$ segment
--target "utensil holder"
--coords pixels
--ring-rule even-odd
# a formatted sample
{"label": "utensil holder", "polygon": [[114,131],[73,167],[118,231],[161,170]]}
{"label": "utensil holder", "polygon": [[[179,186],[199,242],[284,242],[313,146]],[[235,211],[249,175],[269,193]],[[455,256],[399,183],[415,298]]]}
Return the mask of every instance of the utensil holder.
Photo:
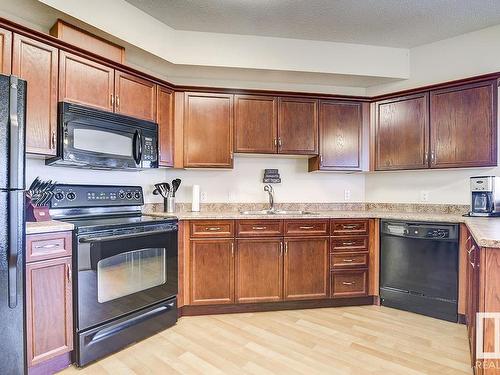
{"label": "utensil holder", "polygon": [[168,197],[164,199],[164,211],[168,213],[174,213],[175,211],[175,197]]}

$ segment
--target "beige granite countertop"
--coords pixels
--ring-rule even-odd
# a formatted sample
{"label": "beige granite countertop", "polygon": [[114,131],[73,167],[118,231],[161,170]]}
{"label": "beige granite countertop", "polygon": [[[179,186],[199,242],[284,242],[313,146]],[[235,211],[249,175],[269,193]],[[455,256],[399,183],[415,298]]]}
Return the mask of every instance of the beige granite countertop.
{"label": "beige granite countertop", "polygon": [[74,225],[66,222],[58,221],[50,220],[52,221],[38,222],[26,222],[26,234],[37,234],[53,232],[67,231],[71,231],[74,229]]}
{"label": "beige granite countertop", "polygon": [[371,218],[418,221],[457,223],[465,223],[469,229],[479,246],[484,247],[500,248],[500,218],[495,218],[465,217],[459,214],[447,213],[419,212],[405,212],[374,210],[335,210],[331,211],[319,211],[312,214],[300,215],[245,215],[238,212],[223,212],[219,211],[215,212],[179,212],[174,214],[170,214],[163,212],[148,212],[147,215],[162,217],[176,217],[180,220],[201,220],[205,219],[209,220],[220,219],[303,219],[307,218],[311,219],[318,218]]}

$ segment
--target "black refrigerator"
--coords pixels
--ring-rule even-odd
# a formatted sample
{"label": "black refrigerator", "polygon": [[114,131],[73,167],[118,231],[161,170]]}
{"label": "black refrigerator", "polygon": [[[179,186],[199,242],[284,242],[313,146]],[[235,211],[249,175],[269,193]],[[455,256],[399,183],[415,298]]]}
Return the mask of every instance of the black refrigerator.
{"label": "black refrigerator", "polygon": [[26,373],[25,348],[25,327],[24,323],[25,315],[24,277],[25,253],[24,249],[25,235],[24,204],[25,196],[25,140],[26,82],[13,76],[0,75],[0,374],[16,375]]}

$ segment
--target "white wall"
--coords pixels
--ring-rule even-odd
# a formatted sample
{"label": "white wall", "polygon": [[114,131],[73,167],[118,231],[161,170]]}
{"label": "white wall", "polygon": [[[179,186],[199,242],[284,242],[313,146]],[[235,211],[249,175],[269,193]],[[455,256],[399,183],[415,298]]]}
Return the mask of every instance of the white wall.
{"label": "white wall", "polygon": [[141,185],[146,193],[146,202],[162,202],[158,197],[152,195],[153,184],[165,181],[169,182],[175,178],[179,178],[183,181],[177,195],[177,202],[191,202],[191,188],[194,183],[200,185],[201,191],[207,194],[207,202],[267,202],[267,194],[263,190],[262,176],[264,168],[279,168],[283,183],[274,185],[276,202],[344,202],[344,189],[350,190],[352,202],[360,202],[364,200],[364,178],[363,174],[307,173],[307,158],[280,158],[235,156],[234,170],[192,170],[162,169],[137,172],[89,170],[61,167],[45,166],[43,160],[37,159],[27,159],[27,181],[28,185],[37,176],[47,179],[53,179],[60,183],[105,184]]}

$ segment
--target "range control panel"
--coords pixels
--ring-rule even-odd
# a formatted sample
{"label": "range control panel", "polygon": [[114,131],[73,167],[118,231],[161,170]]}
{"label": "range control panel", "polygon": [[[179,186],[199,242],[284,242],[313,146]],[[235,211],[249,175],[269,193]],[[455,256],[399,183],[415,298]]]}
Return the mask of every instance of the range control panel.
{"label": "range control panel", "polygon": [[144,205],[144,201],[142,187],[138,186],[127,186],[85,185],[75,185],[57,184],[53,192],[55,194],[51,200],[50,208],[65,208],[88,207],[130,206]]}

